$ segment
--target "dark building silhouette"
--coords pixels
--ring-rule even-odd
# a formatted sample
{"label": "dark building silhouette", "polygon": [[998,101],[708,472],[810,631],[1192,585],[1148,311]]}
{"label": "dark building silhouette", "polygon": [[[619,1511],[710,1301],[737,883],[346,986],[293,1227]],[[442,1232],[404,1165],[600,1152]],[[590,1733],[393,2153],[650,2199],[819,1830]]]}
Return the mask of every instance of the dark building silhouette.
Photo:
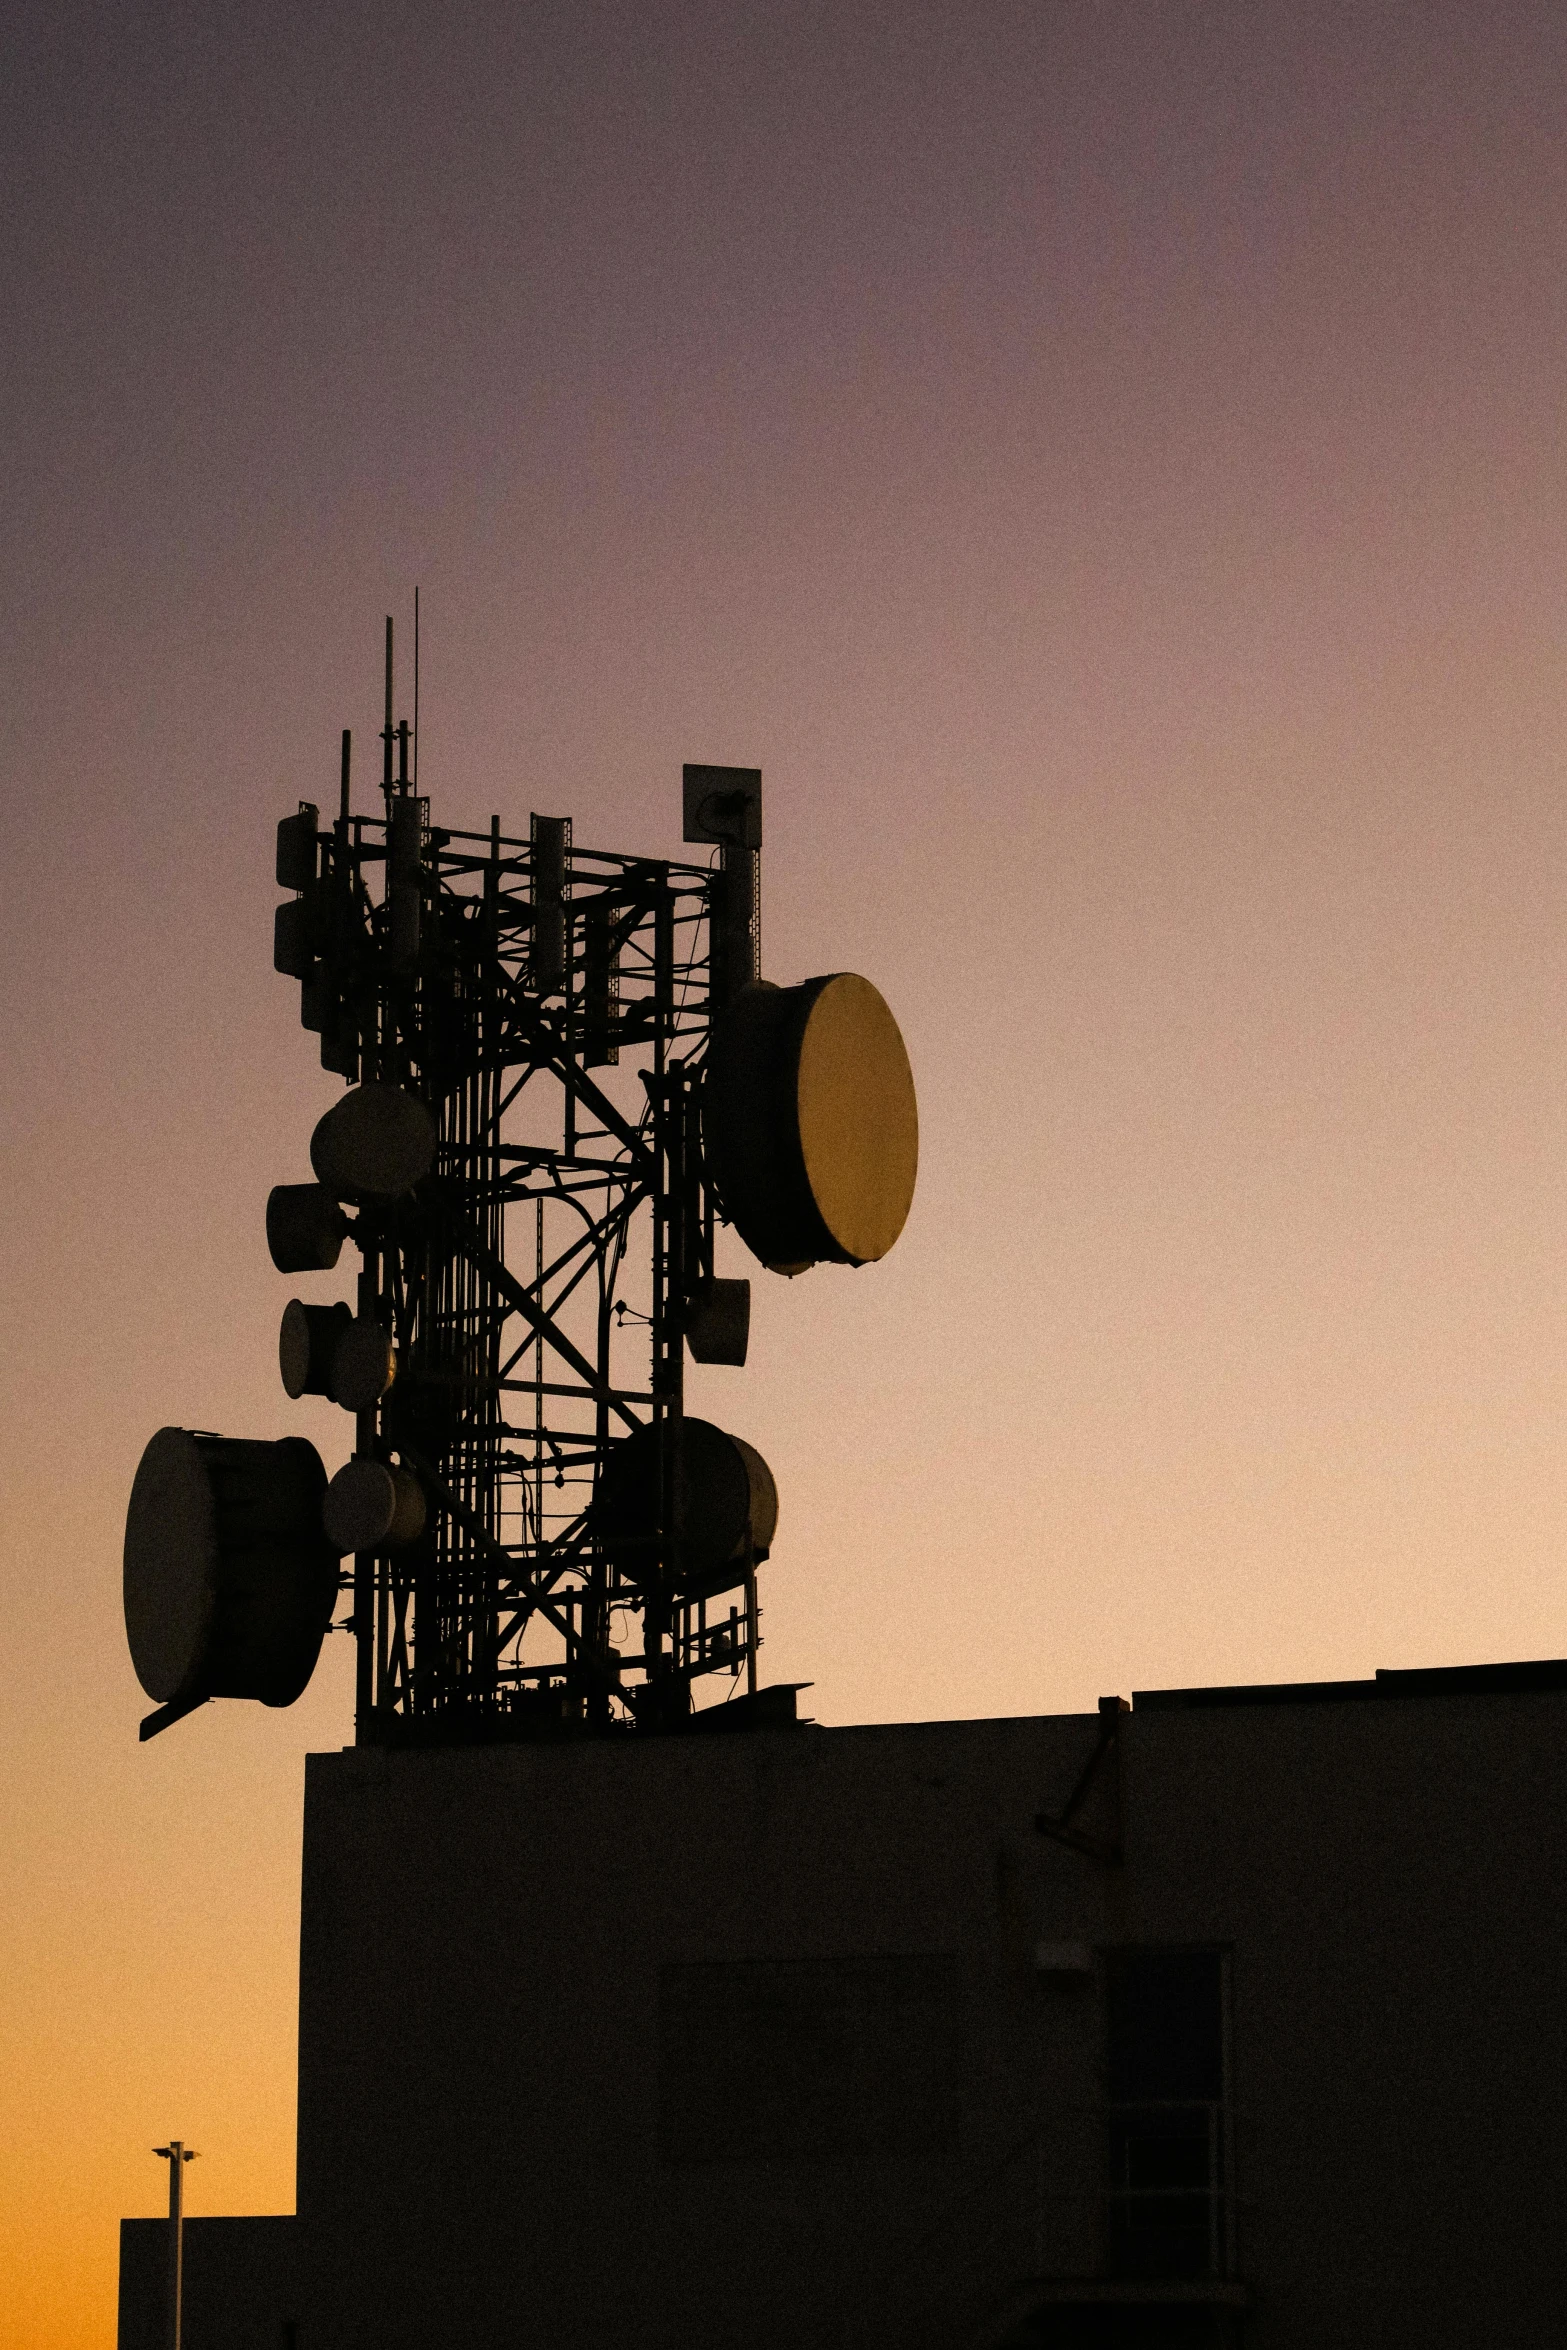
{"label": "dark building silhouette", "polygon": [[[186,2349],[501,2350],[1047,2350],[1047,2346],[1245,2343],[1247,2350],[1544,2343],[1567,2338],[1565,2059],[1567,2055],[1567,1664],[1379,1675],[1371,1682],[1145,1693],[1089,1716],[336,1753],[311,1757],[306,1785],[297,2218],[188,2223]],[[120,2350],[160,2341],[162,2222],[123,2223]]]}

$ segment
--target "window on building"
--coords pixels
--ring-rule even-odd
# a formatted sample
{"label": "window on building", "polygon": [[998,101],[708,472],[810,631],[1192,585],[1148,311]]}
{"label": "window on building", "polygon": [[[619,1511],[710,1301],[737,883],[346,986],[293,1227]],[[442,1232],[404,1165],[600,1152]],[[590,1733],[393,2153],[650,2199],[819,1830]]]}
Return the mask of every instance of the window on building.
{"label": "window on building", "polygon": [[1176,2279],[1226,2274],[1230,2266],[1230,2205],[1226,2047],[1226,1966],[1223,1954],[1209,1949],[1119,1952],[1111,1961],[1107,1985],[1111,2267],[1121,2276]]}

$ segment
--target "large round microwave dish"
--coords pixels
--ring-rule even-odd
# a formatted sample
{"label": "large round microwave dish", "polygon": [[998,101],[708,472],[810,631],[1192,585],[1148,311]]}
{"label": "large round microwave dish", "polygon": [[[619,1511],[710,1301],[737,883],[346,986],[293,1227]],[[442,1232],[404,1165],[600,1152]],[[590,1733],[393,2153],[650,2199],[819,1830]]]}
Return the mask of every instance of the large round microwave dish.
{"label": "large round microwave dish", "polygon": [[838,974],[827,979],[811,1001],[801,1033],[795,1077],[799,1139],[807,1181],[817,1210],[841,1257],[854,1264],[875,1261],[887,1254],[902,1232],[912,1204],[918,1159],[917,1105],[909,1061],[897,1023],[878,989],[856,974]]}
{"label": "large round microwave dish", "polygon": [[194,1435],[173,1427],[161,1429],[146,1446],[136,1473],[128,1507],[123,1558],[123,1596],[127,1639],[138,1680],[148,1696],[161,1703],[173,1699],[195,1675],[208,1640],[216,1602],[218,1544],[215,1496]]}
{"label": "large round microwave dish", "polygon": [[123,1609],[133,1664],[144,1691],[158,1703],[213,1697],[248,1697],[272,1705],[292,1704],[310,1679],[337,1595],[337,1563],[320,1522],[326,1472],[314,1447],[301,1437],[260,1443],[165,1427],[153,1437],[141,1458],[128,1507],[124,1549]]}
{"label": "large round microwave dish", "polygon": [[858,975],[840,972],[785,990],[759,985],[745,989],[715,1020],[704,1107],[704,1138],[709,1168],[727,1210],[748,1246],[773,1268],[793,1270],[820,1260],[862,1264],[880,1259],[895,1245],[910,1212],[917,1174],[918,1118],[912,1074],[897,1022],[877,989]]}
{"label": "large round microwave dish", "polygon": [[[682,1419],[674,1464],[673,1532],[679,1551],[678,1589],[688,1597],[711,1597],[742,1582],[750,1562],[767,1558],[778,1523],[778,1493],[769,1465],[754,1447],[698,1417]],[[619,1562],[628,1578],[638,1581],[651,1558],[659,1521],[660,1430],[650,1424],[617,1444],[607,1463],[594,1515],[599,1533],[625,1547]]]}
{"label": "large round microwave dish", "polygon": [[746,1470],[749,1493],[748,1532],[754,1559],[766,1560],[777,1533],[779,1506],[776,1482],[769,1465],[759,1451],[745,1440],[731,1436],[729,1440],[739,1454]]}

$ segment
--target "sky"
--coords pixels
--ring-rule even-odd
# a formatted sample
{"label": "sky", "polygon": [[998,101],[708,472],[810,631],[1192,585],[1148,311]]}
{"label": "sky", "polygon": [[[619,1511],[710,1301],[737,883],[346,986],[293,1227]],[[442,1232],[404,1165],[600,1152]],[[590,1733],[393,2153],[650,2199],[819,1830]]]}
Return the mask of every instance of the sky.
{"label": "sky", "polygon": [[1106,1692],[1563,1653],[1567,1378],[1567,811],[1563,805],[1567,15],[1532,0],[736,0],[89,6],[24,4],[0,25],[2,871],[0,1623],[11,1668],[0,1724],[0,2350],[109,2350],[120,2215],[161,2209],[167,2136],[193,2142],[192,2212],[291,2210],[302,1757],[351,1737],[351,1660],[338,1639],[292,1712],[214,1705],[143,1749],[118,1603],[123,1510],[142,1445],[164,1423],[350,1447],[339,1414],[283,1397],[262,1208],[335,1093],[270,962],[273,824],[302,797],[331,800],[340,728],[378,726],[382,618],[422,597],[421,776],[441,821],[570,813],[579,844],[678,856],[683,760],[764,769],[764,972],[863,971],[898,1014],[921,1094],[921,1181],[905,1237],[880,1266],[757,1281],[749,1367],[692,1372],[689,1402],[761,1446],[781,1487],[761,1663],[828,1723],[1089,1709]]}

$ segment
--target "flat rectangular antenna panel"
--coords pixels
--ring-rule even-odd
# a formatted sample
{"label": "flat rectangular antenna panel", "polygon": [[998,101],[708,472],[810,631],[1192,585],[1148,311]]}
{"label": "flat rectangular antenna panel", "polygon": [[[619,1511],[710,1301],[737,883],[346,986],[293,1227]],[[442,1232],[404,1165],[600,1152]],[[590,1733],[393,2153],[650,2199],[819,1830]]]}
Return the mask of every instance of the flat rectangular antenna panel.
{"label": "flat rectangular antenna panel", "polygon": [[686,842],[720,844],[754,852],[762,847],[762,770],[733,767],[686,764],[683,768],[683,837]]}

